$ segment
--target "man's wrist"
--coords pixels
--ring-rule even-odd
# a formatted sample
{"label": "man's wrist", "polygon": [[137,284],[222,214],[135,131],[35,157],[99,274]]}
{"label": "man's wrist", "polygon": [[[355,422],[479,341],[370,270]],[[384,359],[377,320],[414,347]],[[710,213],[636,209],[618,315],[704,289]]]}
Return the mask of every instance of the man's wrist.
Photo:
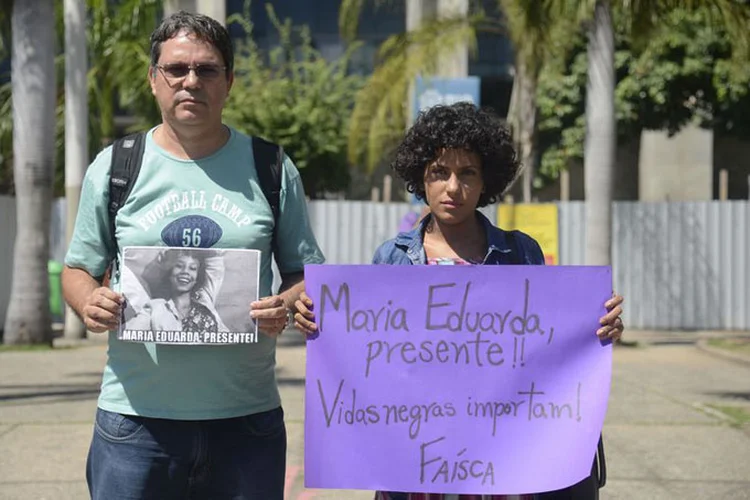
{"label": "man's wrist", "polygon": [[294,316],[296,311],[294,309],[286,307],[286,311],[287,311],[286,317],[286,321],[284,327],[285,328],[289,327],[289,326],[294,324]]}

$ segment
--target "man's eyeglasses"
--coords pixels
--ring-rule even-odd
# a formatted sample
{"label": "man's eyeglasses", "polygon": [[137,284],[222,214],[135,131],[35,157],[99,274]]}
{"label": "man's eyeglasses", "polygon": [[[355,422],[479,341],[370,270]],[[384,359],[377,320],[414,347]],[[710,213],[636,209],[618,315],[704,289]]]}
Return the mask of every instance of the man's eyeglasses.
{"label": "man's eyeglasses", "polygon": [[226,70],[226,66],[221,66],[214,64],[204,64],[190,65],[183,63],[173,63],[171,64],[157,64],[154,66],[161,70],[168,79],[175,80],[186,78],[189,73],[192,70],[198,78],[206,80],[216,79]]}

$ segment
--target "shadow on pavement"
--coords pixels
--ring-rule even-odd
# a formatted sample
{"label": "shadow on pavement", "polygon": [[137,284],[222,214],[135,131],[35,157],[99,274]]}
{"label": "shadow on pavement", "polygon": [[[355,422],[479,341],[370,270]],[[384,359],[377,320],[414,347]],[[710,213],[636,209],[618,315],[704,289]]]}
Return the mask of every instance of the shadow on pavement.
{"label": "shadow on pavement", "polygon": [[64,385],[0,385],[0,392],[13,391],[15,392],[0,394],[0,402],[24,402],[37,399],[46,398],[55,398],[42,401],[33,401],[37,404],[46,404],[55,402],[74,401],[78,401],[97,398],[100,391],[99,385],[85,384],[77,384],[73,385],[68,384]]}
{"label": "shadow on pavement", "polygon": [[656,340],[648,343],[651,345],[656,346],[678,346],[693,345],[697,343],[697,339],[665,339],[663,340]]}
{"label": "shadow on pavement", "polygon": [[704,394],[712,396],[719,397],[723,399],[729,399],[736,400],[738,399],[750,402],[750,392],[746,392],[718,391],[710,391],[708,392],[704,392]]}
{"label": "shadow on pavement", "polygon": [[283,377],[281,378],[277,378],[277,382],[279,386],[286,386],[303,387],[305,383],[305,378],[287,377]]}

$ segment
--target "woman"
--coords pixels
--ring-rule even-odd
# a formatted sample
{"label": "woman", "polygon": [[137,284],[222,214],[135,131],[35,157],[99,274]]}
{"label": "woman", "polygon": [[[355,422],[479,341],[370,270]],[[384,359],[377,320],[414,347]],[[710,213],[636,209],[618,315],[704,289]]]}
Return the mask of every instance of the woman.
{"label": "woman", "polygon": [[[404,265],[455,265],[544,264],[543,254],[537,242],[527,235],[517,231],[507,232],[495,227],[476,209],[497,201],[518,174],[519,166],[510,135],[497,117],[468,103],[461,103],[448,106],[436,106],[420,116],[396,151],[392,167],[410,191],[427,204],[429,211],[416,228],[382,244],[375,254],[373,263]],[[618,340],[624,328],[620,318],[622,297],[615,296],[604,305],[609,312],[600,320],[602,327],[595,333],[602,339]],[[431,495],[416,493],[376,492],[376,500],[407,500],[457,498],[542,498],[538,495],[509,496],[491,495]],[[305,334],[312,335],[317,331],[312,301],[303,293],[296,304],[295,325]],[[594,477],[581,487],[588,488],[592,495],[581,496],[580,487],[572,494],[570,488],[558,493],[560,498],[585,498],[596,495],[596,478]],[[553,493],[546,493],[543,498],[556,498]]]}
{"label": "woman", "polygon": [[129,329],[145,329],[155,331],[215,332],[229,331],[222,321],[214,305],[217,294],[223,280],[224,270],[223,257],[216,252],[206,258],[195,250],[179,249],[168,249],[158,255],[155,262],[156,274],[148,270],[144,270],[144,276],[151,274],[150,285],[152,300],[145,304],[139,314],[127,324]]}

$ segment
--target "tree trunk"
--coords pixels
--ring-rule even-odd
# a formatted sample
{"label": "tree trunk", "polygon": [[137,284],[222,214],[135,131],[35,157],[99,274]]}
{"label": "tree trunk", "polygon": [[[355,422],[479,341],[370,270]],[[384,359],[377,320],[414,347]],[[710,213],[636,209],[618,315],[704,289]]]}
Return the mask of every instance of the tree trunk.
{"label": "tree trunk", "polygon": [[[447,47],[438,54],[438,66],[437,75],[452,78],[463,78],[469,75],[469,48],[467,43],[462,43],[455,46],[452,50]],[[437,16],[441,18],[467,17],[469,10],[469,0],[437,0]]]}
{"label": "tree trunk", "polygon": [[616,122],[614,102],[615,79],[614,70],[614,36],[609,0],[599,0],[596,4],[594,17],[589,34],[588,51],[588,81],[586,97],[586,131],[584,163],[586,212],[586,264],[591,265],[611,265],[611,213],[616,145]]}
{"label": "tree trunk", "polygon": [[518,135],[520,159],[523,166],[522,186],[523,190],[523,202],[528,203],[532,202],[533,183],[536,164],[536,140],[537,136],[536,129],[537,108],[536,103],[536,80],[529,74],[528,67],[524,64],[518,64],[519,71],[516,76],[519,82],[518,112],[519,116],[519,124]]}
{"label": "tree trunk", "polygon": [[[87,43],[85,20],[85,2],[77,0],[65,0],[65,84],[65,184],[66,206],[66,237],[68,244],[71,239],[76,218],[83,177],[88,161],[88,105],[87,72]],[[66,309],[64,337],[76,339],[84,338],[86,333],[85,326],[68,305]]]}
{"label": "tree trunk", "polygon": [[54,62],[55,10],[53,0],[20,0],[14,2],[12,14],[12,73],[14,170],[16,187],[17,223],[11,296],[6,318],[4,340],[6,344],[51,343],[51,332],[47,264],[49,257],[49,235],[55,144],[55,67]]}
{"label": "tree trunk", "polygon": [[[115,88],[112,80],[108,78],[101,82],[101,86],[100,90],[102,97],[100,104],[100,113],[101,131],[102,135],[101,140],[102,142],[101,147],[103,148],[111,144],[116,138],[116,134],[114,118],[115,112]],[[114,68],[109,69],[116,70]]]}
{"label": "tree trunk", "polygon": [[181,10],[184,10],[190,12],[197,12],[197,0],[166,0],[163,2],[164,6],[164,16],[165,18]]}
{"label": "tree trunk", "polygon": [[522,185],[522,201],[529,204],[532,200],[533,182],[536,164],[537,129],[536,124],[537,116],[536,93],[537,80],[529,74],[528,66],[521,60],[516,60],[516,71],[513,83],[507,120],[512,131],[515,144],[523,170],[521,179]]}

